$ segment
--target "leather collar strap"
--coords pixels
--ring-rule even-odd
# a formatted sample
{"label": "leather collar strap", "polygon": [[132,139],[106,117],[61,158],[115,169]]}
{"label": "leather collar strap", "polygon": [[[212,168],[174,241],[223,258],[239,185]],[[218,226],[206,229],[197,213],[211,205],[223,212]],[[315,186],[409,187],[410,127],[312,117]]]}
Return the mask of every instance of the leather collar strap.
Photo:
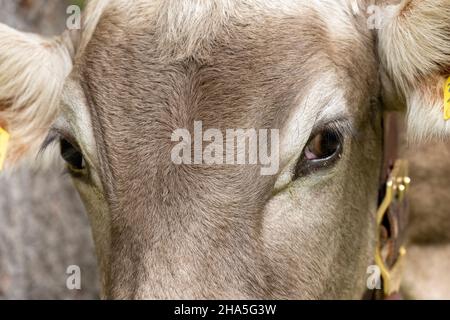
{"label": "leather collar strap", "polygon": [[377,245],[374,259],[380,270],[381,276],[381,284],[382,290],[373,290],[366,293],[365,298],[372,299],[400,299],[399,292],[403,266],[403,258],[406,252],[403,246],[405,239],[405,232],[408,220],[409,212],[407,193],[410,182],[408,175],[408,165],[407,161],[398,159],[399,137],[399,114],[392,112],[385,114],[383,118],[383,129],[384,133],[383,142],[383,161],[381,173],[377,218]]}

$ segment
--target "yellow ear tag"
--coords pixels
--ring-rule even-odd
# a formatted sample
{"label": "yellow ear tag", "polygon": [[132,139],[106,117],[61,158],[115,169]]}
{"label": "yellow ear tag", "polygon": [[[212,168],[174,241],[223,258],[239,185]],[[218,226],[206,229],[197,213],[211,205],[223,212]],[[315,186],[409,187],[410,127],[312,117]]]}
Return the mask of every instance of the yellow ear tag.
{"label": "yellow ear tag", "polygon": [[2,170],[4,162],[6,158],[6,155],[8,143],[10,137],[9,133],[0,127],[0,171]]}
{"label": "yellow ear tag", "polygon": [[449,120],[450,118],[450,76],[445,83],[444,90],[444,118],[445,120]]}

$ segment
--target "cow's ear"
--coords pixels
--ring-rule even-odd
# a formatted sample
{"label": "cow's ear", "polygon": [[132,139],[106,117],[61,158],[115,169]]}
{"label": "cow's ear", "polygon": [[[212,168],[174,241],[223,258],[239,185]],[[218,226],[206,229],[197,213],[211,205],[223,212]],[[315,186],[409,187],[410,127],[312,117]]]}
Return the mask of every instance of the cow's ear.
{"label": "cow's ear", "polygon": [[48,132],[50,126],[58,114],[59,101],[65,79],[70,72],[72,65],[71,53],[64,36],[48,39],[37,35],[20,32],[0,23],[0,126],[9,133],[10,138],[6,154],[6,164],[10,166],[28,154],[37,152]]}
{"label": "cow's ear", "polygon": [[[407,113],[409,137],[420,140],[436,137],[450,138],[450,120],[445,120],[444,113],[444,90],[445,84],[450,75],[450,0],[402,0],[400,4],[389,6],[384,11],[384,23],[378,31],[380,57],[386,77],[387,87],[391,84],[400,99],[407,109]],[[387,92],[393,91],[388,88]]]}

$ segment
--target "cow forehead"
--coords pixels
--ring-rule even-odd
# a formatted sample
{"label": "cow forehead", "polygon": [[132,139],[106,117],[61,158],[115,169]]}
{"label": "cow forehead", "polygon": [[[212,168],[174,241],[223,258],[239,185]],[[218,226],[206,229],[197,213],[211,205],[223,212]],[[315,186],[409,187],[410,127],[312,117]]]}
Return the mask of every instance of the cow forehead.
{"label": "cow forehead", "polygon": [[[205,127],[222,129],[231,128],[279,128],[308,89],[316,86],[330,70],[339,72],[343,89],[360,92],[361,96],[369,94],[367,85],[375,73],[375,64],[370,49],[372,45],[370,34],[358,29],[343,1],[164,1],[112,2],[105,10],[76,68],[89,105],[95,137],[102,155],[111,155],[106,161],[113,172],[129,169],[129,162],[149,163],[147,168],[159,169],[153,164],[164,162],[169,152],[171,132],[179,128],[192,128],[194,121],[203,121]],[[127,177],[128,182],[137,177]],[[368,72],[360,73],[362,67]]]}
{"label": "cow forehead", "polygon": [[[102,9],[101,18],[77,67],[85,81],[88,94],[112,91],[106,96],[111,97],[131,95],[136,100],[144,94],[151,95],[149,107],[161,104],[156,98],[163,98],[165,105],[172,96],[171,103],[180,111],[188,104],[192,108],[199,104],[186,101],[189,89],[192,93],[202,94],[203,102],[207,93],[214,93],[208,97],[223,105],[227,98],[247,97],[256,94],[271,93],[264,98],[276,97],[277,92],[286,99],[288,93],[282,89],[300,92],[302,88],[329,70],[338,69],[356,79],[361,68],[374,69],[370,55],[372,46],[370,34],[364,30],[358,30],[356,19],[352,19],[349,5],[346,0],[292,1],[288,0],[270,1],[265,0],[231,1],[226,0],[210,1],[191,0],[187,1],[122,1],[114,0]],[[270,92],[274,86],[279,90]]]}
{"label": "cow forehead", "polygon": [[192,47],[202,39],[207,41],[214,37],[216,32],[231,20],[242,20],[251,19],[263,14],[270,13],[274,18],[286,15],[296,15],[300,12],[310,9],[318,13],[339,33],[340,29],[345,28],[345,17],[352,13],[362,15],[357,5],[363,0],[245,0],[241,1],[225,0],[187,0],[183,1],[173,0],[137,0],[133,1],[115,0],[90,0],[88,7],[84,26],[82,46],[86,45],[96,28],[98,20],[107,13],[112,14],[119,18],[121,24],[125,24],[129,27],[147,25],[150,19],[156,24],[158,29],[169,40],[181,40]]}
{"label": "cow forehead", "polygon": [[[261,16],[270,16],[273,20],[288,16],[300,18],[309,17],[316,21],[321,20],[328,26],[328,31],[336,38],[347,38],[355,33],[354,26],[351,16],[364,17],[364,13],[358,6],[361,0],[245,0],[241,1],[223,0],[187,0],[183,1],[173,0],[138,0],[134,1],[112,0],[91,0],[86,13],[82,44],[83,47],[88,43],[94,32],[98,31],[97,24],[100,19],[130,29],[153,25],[155,32],[159,33],[160,46],[170,46],[171,51],[181,50],[178,54],[186,56],[193,54],[203,45],[207,45],[231,24],[236,23],[246,24],[251,20],[257,20]],[[108,24],[103,24],[104,29],[108,29]],[[316,25],[311,25],[312,29]]]}

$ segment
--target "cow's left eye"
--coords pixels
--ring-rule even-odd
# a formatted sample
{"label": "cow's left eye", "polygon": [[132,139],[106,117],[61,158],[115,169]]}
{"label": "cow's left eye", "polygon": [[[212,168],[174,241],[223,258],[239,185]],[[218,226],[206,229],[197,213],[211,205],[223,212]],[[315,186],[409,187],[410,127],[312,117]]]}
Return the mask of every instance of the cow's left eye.
{"label": "cow's left eye", "polygon": [[295,176],[298,177],[306,175],[316,170],[324,169],[332,166],[340,158],[342,151],[342,136],[333,129],[324,129],[312,136],[306,146],[300,159],[297,164],[295,171]]}
{"label": "cow's left eye", "polygon": [[60,142],[60,149],[61,157],[66,161],[68,169],[72,173],[76,174],[80,174],[84,171],[86,167],[84,158],[80,150],[67,140],[61,137]]}

